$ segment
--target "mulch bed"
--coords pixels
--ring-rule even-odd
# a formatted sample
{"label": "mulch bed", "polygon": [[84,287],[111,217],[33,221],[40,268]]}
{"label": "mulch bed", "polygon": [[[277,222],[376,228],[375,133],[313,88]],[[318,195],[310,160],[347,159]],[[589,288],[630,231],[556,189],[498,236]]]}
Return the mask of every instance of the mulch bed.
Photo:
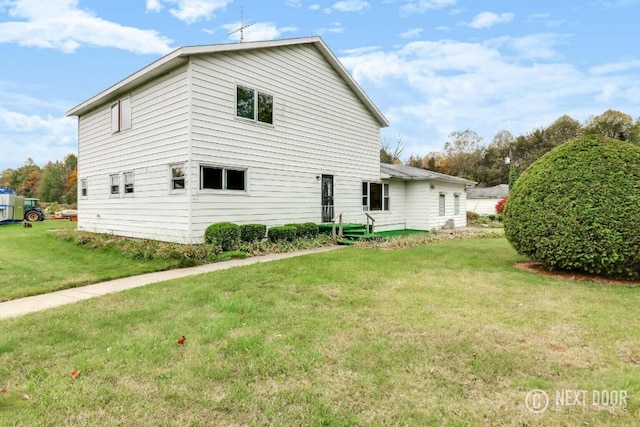
{"label": "mulch bed", "polygon": [[529,263],[519,263],[515,264],[515,267],[521,270],[536,273],[554,278],[563,279],[585,281],[608,285],[634,287],[640,286],[640,281],[631,281],[612,279],[594,275],[569,271],[550,271],[543,267],[541,263],[535,262],[531,262]]}

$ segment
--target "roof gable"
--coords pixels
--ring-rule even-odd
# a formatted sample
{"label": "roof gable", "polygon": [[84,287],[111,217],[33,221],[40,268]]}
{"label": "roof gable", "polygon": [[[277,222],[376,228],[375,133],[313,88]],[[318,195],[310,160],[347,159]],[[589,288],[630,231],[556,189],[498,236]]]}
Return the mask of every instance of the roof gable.
{"label": "roof gable", "polygon": [[339,61],[319,36],[268,41],[180,47],[143,68],[68,111],[67,116],[80,116],[120,95],[130,91],[134,88],[152,80],[163,74],[188,62],[189,57],[196,55],[208,55],[222,52],[247,51],[295,45],[313,45],[318,50],[337,73],[347,84],[356,96],[379,123],[381,127],[389,127],[389,122]]}

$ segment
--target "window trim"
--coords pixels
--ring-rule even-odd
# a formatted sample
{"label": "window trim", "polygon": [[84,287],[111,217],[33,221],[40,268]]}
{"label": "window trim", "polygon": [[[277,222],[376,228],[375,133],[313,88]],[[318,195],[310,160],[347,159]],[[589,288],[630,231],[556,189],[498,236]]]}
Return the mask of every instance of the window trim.
{"label": "window trim", "polygon": [[[236,83],[234,95],[234,115],[236,119],[252,122],[259,124],[270,126],[274,126],[274,119],[275,115],[274,112],[275,96],[268,92],[240,83]],[[252,91],[253,95],[253,108],[252,113],[253,117],[251,118],[238,115],[238,89],[240,88],[248,91]],[[271,103],[270,112],[270,121],[264,121],[260,120],[260,113],[261,97],[265,96],[269,98]]]}
{"label": "window trim", "polygon": [[131,97],[129,96],[117,100],[111,104],[110,110],[111,116],[111,134],[117,134],[132,128],[132,118]]}
{"label": "window trim", "polygon": [[[362,208],[364,212],[381,212],[390,211],[390,184],[388,183],[372,181],[362,181]],[[380,209],[371,209],[371,204],[372,198],[371,185],[381,185],[380,191],[381,207]]]}
{"label": "window trim", "polygon": [[[109,177],[109,192],[111,197],[119,197],[121,192],[120,185],[120,175],[121,174],[118,173],[114,174],[110,174]],[[114,178],[116,178],[116,184],[114,184]]]}
{"label": "window trim", "polygon": [[[135,191],[135,175],[134,171],[127,171],[123,172],[123,193],[125,197],[134,197]],[[131,182],[128,182],[128,181],[129,176],[131,180]],[[128,191],[128,186],[130,186],[130,191]]]}
{"label": "window trim", "polygon": [[[186,175],[185,167],[185,163],[178,163],[169,165],[169,188],[170,192],[175,193],[182,193],[186,191],[187,182]],[[178,168],[182,170],[182,176],[174,176],[174,170]],[[182,187],[176,187],[176,181],[182,181]]]}
{"label": "window trim", "polygon": [[459,215],[460,213],[460,202],[461,198],[460,197],[460,193],[454,193],[454,215]]}
{"label": "window trim", "polygon": [[80,197],[83,198],[87,198],[88,196],[88,179],[86,178],[81,178],[80,181]]}
{"label": "window trim", "polygon": [[[199,164],[199,190],[205,192],[218,192],[238,194],[249,192],[249,172],[248,168],[244,167],[227,166],[208,164]],[[221,180],[222,178],[221,188],[205,188],[203,180],[203,168],[221,170]],[[241,172],[243,173],[243,184],[244,190],[228,188],[228,171]]]}
{"label": "window trim", "polygon": [[445,216],[446,214],[446,194],[445,192],[441,192],[440,191],[439,196],[438,216]]}

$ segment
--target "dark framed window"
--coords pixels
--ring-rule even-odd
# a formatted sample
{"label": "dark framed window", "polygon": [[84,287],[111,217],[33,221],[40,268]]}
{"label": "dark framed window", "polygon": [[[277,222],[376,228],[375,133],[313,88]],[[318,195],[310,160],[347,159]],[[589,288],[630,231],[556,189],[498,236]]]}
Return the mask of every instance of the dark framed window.
{"label": "dark framed window", "polygon": [[445,208],[446,196],[444,193],[440,193],[439,196],[439,216],[444,216],[445,214]]}
{"label": "dark framed window", "polygon": [[86,197],[88,194],[88,187],[87,180],[86,178],[80,180],[80,193],[82,197]]}
{"label": "dark framed window", "polygon": [[242,191],[246,191],[246,170],[221,167],[205,166],[201,166],[200,171],[200,188],[203,189],[225,190]]}
{"label": "dark framed window", "polygon": [[238,85],[236,88],[236,116],[242,118],[268,124],[273,124],[273,105],[274,103],[272,95],[250,88]]}

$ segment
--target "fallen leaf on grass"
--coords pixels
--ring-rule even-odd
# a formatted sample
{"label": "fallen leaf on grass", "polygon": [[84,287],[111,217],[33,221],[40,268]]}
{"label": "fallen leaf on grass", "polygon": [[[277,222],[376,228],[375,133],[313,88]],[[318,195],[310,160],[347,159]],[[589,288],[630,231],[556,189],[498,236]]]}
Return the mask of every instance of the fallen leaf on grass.
{"label": "fallen leaf on grass", "polygon": [[0,395],[7,396],[10,394],[8,390],[4,389],[3,389],[1,390],[0,391]]}
{"label": "fallen leaf on grass", "polygon": [[181,345],[185,343],[186,337],[184,335],[180,337],[177,342]]}
{"label": "fallen leaf on grass", "polygon": [[75,379],[80,373],[82,371],[78,370],[75,370],[71,373],[71,377]]}

